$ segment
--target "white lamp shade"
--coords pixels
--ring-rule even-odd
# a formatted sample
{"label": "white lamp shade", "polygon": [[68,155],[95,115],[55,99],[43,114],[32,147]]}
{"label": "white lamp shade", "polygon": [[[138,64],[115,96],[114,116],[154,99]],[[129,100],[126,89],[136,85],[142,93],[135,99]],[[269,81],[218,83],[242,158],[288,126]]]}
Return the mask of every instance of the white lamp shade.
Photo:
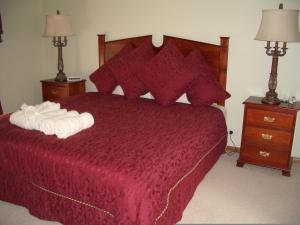
{"label": "white lamp shade", "polygon": [[298,16],[299,10],[287,9],[276,9],[274,10],[263,10],[262,18],[259,30],[254,40],[270,41],[291,42],[300,42],[300,37],[298,21]]}
{"label": "white lamp shade", "polygon": [[56,15],[47,15],[46,18],[46,22],[44,34],[43,36],[47,37],[62,36],[67,36],[74,35],[74,32],[72,27],[71,22],[70,16],[62,15],[58,14]]}

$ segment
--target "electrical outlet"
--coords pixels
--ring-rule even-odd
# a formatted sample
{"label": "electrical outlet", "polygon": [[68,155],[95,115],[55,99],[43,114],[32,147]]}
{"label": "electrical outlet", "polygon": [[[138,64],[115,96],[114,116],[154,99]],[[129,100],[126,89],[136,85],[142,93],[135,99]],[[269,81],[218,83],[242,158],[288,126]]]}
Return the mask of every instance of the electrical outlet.
{"label": "electrical outlet", "polygon": [[239,135],[239,130],[235,129],[228,129],[227,133],[229,134],[227,135],[232,135],[234,137],[238,137]]}

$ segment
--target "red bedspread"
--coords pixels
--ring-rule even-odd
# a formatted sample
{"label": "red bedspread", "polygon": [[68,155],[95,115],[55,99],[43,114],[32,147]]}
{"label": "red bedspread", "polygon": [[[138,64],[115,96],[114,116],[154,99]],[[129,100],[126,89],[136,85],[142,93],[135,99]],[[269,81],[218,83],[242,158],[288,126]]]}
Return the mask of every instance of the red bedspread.
{"label": "red bedspread", "polygon": [[81,112],[88,111],[95,117],[95,125],[90,128],[64,140],[51,136],[46,136],[37,131],[28,131],[9,124],[8,117],[0,119],[0,199],[25,206],[29,209],[32,214],[47,220],[56,220],[66,225],[116,225],[146,225],[159,224],[164,225],[173,224],[180,220],[182,212],[193,194],[199,182],[213,165],[224,150],[227,141],[225,121],[221,111],[212,107],[196,107],[180,103],[167,107],[162,107],[150,100],[129,101],[121,96],[101,96],[95,92],[69,98],[61,102],[63,107]]}

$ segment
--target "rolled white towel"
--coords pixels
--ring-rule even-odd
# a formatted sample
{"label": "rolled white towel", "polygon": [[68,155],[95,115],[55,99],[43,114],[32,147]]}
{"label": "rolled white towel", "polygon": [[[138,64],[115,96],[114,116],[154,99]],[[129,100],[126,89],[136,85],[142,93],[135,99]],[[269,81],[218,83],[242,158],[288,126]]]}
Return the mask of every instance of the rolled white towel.
{"label": "rolled white towel", "polygon": [[41,129],[40,128],[40,125],[42,122],[46,117],[42,114],[36,112],[33,114],[35,114],[29,121],[29,123],[32,129],[37,130]]}
{"label": "rolled white towel", "polygon": [[94,117],[89,113],[84,113],[80,114],[76,111],[69,111],[69,112],[65,109],[60,109],[60,104],[47,101],[39,105],[33,106],[28,105],[24,104],[21,106],[21,110],[15,111],[17,112],[11,114],[10,118],[10,122],[22,128],[30,130],[34,129],[42,132],[47,135],[51,135],[56,134],[58,138],[66,138],[94,125]]}
{"label": "rolled white towel", "polygon": [[43,113],[43,114],[46,118],[53,117],[65,114],[67,113],[67,110],[65,109],[58,109],[60,110],[56,110],[48,112]]}
{"label": "rolled white towel", "polygon": [[27,120],[26,120],[24,112],[20,110],[19,110],[15,112],[10,115],[9,119],[10,123],[11,123],[24,129],[30,129],[29,121]]}
{"label": "rolled white towel", "polygon": [[32,129],[36,129],[36,121],[42,118],[42,116],[40,113],[30,110],[25,111],[19,110],[10,115],[10,122],[13,124],[25,129],[32,130]]}
{"label": "rolled white towel", "polygon": [[20,108],[22,111],[31,111],[29,110],[33,111],[36,111],[36,107],[34,106],[29,105],[25,104],[22,104]]}
{"label": "rolled white towel", "polygon": [[[51,117],[59,116],[64,114],[68,115],[66,109],[53,111],[49,112],[43,114],[36,111],[37,110],[32,110],[33,108],[29,106],[25,106],[23,110],[19,110],[11,115],[10,118],[10,122],[22,128],[30,130],[34,129],[35,130],[40,130],[41,124],[45,123],[45,120],[50,118],[51,120]],[[47,130],[51,129],[47,127],[51,126],[49,120],[47,120],[46,123],[46,130]],[[70,116],[74,115],[78,115],[78,113],[70,112]]]}
{"label": "rolled white towel", "polygon": [[89,113],[85,113],[87,112],[83,113],[82,113],[77,116],[65,118],[66,119],[60,119],[56,121],[56,123],[55,134],[56,134],[58,138],[62,138],[64,139],[69,137],[85,129],[89,128],[94,125],[94,120],[93,116]]}
{"label": "rolled white towel", "polygon": [[41,125],[44,121],[45,119],[49,119],[66,114],[68,110],[64,109],[60,109],[58,110],[51,111],[44,113],[40,113],[39,111],[35,111],[27,110],[24,112],[26,120],[28,121],[29,127],[30,129],[39,130],[40,130]]}
{"label": "rolled white towel", "polygon": [[21,110],[24,111],[33,111],[41,113],[45,113],[58,110],[60,109],[60,105],[61,104],[48,101],[46,101],[42,103],[34,106],[28,105],[26,104],[22,104],[21,106]]}
{"label": "rolled white towel", "polygon": [[55,121],[53,119],[47,118],[40,121],[39,126],[39,130],[45,134],[48,135],[53,135],[55,132]]}
{"label": "rolled white towel", "polygon": [[89,128],[94,125],[94,119],[92,115],[89,113],[86,112],[82,113],[79,115],[81,120],[83,130],[84,129],[85,129]]}
{"label": "rolled white towel", "polygon": [[42,104],[36,106],[36,110],[41,113],[45,113],[58,110],[60,109],[60,105],[61,104],[57,103],[46,101],[47,102],[43,102]]}
{"label": "rolled white towel", "polygon": [[78,112],[74,110],[71,110],[67,112],[67,116],[70,117],[77,116],[80,114]]}
{"label": "rolled white towel", "polygon": [[66,119],[70,117],[78,116],[80,114],[76,111],[71,111],[64,113],[60,115],[49,117],[46,118],[41,121],[39,126],[39,130],[43,132],[43,133],[47,135],[51,135],[55,134],[56,125],[56,121],[58,120],[62,120]]}
{"label": "rolled white towel", "polygon": [[55,134],[56,134],[58,138],[66,138],[79,132],[83,129],[82,126],[81,119],[80,121],[80,116],[72,116],[74,117],[70,117],[62,119],[56,120]]}

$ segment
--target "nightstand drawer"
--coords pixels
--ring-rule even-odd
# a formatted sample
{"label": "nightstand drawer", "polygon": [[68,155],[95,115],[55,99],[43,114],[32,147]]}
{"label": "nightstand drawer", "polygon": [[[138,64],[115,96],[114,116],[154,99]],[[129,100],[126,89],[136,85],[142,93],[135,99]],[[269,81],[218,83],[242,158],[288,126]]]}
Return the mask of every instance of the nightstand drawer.
{"label": "nightstand drawer", "polygon": [[258,148],[252,147],[246,146],[248,147],[242,148],[243,154],[241,155],[240,160],[259,165],[263,165],[265,166],[279,168],[283,168],[287,169],[289,166],[289,153],[285,151],[277,151],[272,149]]}
{"label": "nightstand drawer", "polygon": [[256,125],[261,126],[265,126],[275,128],[292,130],[293,129],[293,125],[294,117],[292,114],[276,112],[274,111],[261,110],[250,108],[248,108],[247,111],[246,120],[246,124]]}
{"label": "nightstand drawer", "polygon": [[57,82],[53,79],[48,79],[50,80],[42,80],[41,83],[42,83],[43,99],[45,101],[52,101],[59,100],[66,97],[74,95],[81,94],[85,93],[85,80],[74,81],[64,82]]}
{"label": "nightstand drawer", "polygon": [[245,129],[244,139],[245,145],[248,145],[260,147],[265,147],[265,148],[289,152],[290,150],[290,145],[292,137],[291,133],[290,132],[277,130],[258,128],[256,127],[246,126]]}
{"label": "nightstand drawer", "polygon": [[43,88],[43,92],[44,98],[46,98],[50,100],[57,100],[61,98],[62,97],[67,97],[68,95],[68,90],[67,88],[51,85],[49,85]]}

